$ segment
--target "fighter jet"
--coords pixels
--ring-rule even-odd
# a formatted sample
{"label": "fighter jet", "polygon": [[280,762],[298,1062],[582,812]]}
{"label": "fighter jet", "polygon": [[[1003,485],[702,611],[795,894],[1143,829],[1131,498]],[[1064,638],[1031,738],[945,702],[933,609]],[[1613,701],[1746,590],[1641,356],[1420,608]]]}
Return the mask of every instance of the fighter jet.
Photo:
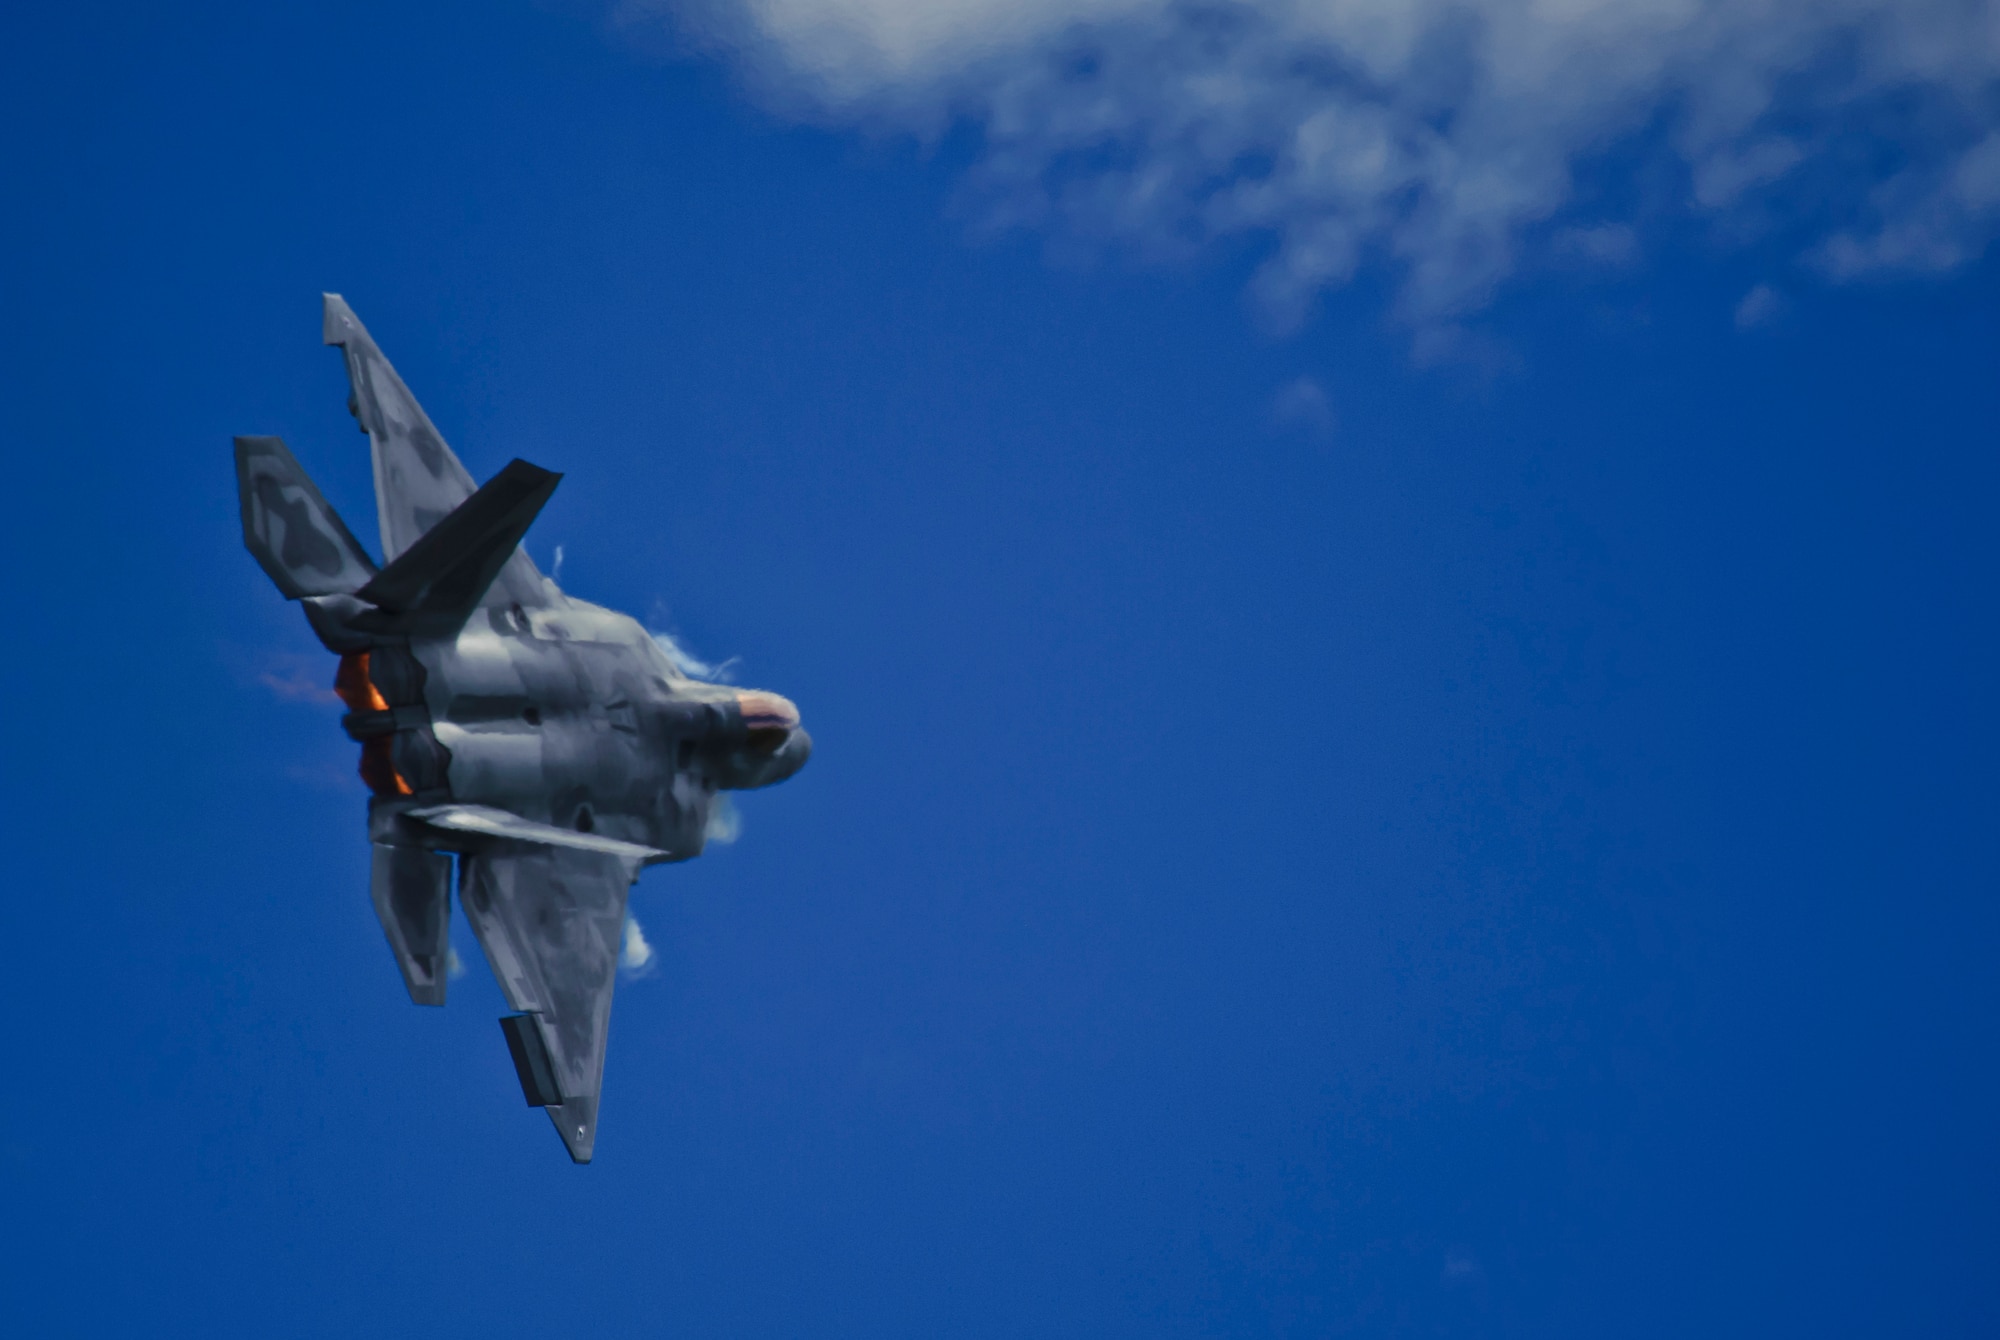
{"label": "fighter jet", "polygon": [[323,342],[341,348],[352,390],[347,407],[370,440],[383,563],[368,555],[279,437],[249,436],[234,439],[244,543],[285,597],[299,602],[318,640],[339,659],[333,682],[367,787],[372,901],[413,1003],[444,1004],[452,885],[513,1012],[500,1023],[528,1105],[546,1108],[573,1161],[588,1163],[594,1146],[609,1017],[629,885],[642,867],[699,856],[719,792],[772,785],[800,770],[812,748],[795,706],[783,696],[692,679],[634,618],[564,595],[518,545],[561,477],[517,458],[478,488],[345,300],[324,295]]}

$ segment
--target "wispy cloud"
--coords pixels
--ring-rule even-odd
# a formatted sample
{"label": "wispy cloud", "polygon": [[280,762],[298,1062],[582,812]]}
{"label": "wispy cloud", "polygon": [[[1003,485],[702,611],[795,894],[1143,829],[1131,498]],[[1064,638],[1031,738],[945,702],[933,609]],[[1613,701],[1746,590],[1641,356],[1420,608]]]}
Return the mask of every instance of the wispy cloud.
{"label": "wispy cloud", "polygon": [[1483,1268],[1476,1257],[1462,1250],[1455,1249],[1447,1252],[1441,1273],[1443,1281],[1448,1285],[1464,1285],[1474,1283],[1484,1275]]}
{"label": "wispy cloud", "polygon": [[331,686],[332,660],[324,656],[315,657],[286,653],[272,653],[265,656],[256,676],[257,682],[282,701],[337,707],[340,701]]}
{"label": "wispy cloud", "polygon": [[624,921],[620,966],[631,977],[645,977],[656,969],[657,959],[656,953],[646,938],[638,920],[629,913]]}
{"label": "wispy cloud", "polygon": [[1032,225],[1175,257],[1221,237],[1251,236],[1269,245],[1253,293],[1276,324],[1294,324],[1366,264],[1400,271],[1399,315],[1417,327],[1448,325],[1482,308],[1512,275],[1541,263],[1626,264],[1677,219],[1707,220],[1720,238],[1787,236],[1798,259],[1829,277],[1951,269],[1982,253],[2000,221],[2000,0],[943,0],[613,0],[625,25],[673,29],[733,61],[766,101],[805,118],[931,138],[962,123],[980,131],[985,155],[967,183],[979,216],[995,226]]}
{"label": "wispy cloud", "polygon": [[318,790],[337,792],[360,793],[366,789],[360,779],[354,763],[351,759],[341,763],[323,762],[316,764],[287,764],[282,770],[282,775],[289,781]]}
{"label": "wispy cloud", "polygon": [[1281,387],[1271,402],[1271,418],[1277,426],[1319,436],[1329,435],[1334,427],[1334,416],[1328,397],[1322,386],[1310,376],[1300,376]]}
{"label": "wispy cloud", "polygon": [[1739,330],[1749,330],[1771,323],[1783,310],[1783,299],[1770,285],[1761,283],[1752,287],[1739,302],[1734,313],[1734,323]]}

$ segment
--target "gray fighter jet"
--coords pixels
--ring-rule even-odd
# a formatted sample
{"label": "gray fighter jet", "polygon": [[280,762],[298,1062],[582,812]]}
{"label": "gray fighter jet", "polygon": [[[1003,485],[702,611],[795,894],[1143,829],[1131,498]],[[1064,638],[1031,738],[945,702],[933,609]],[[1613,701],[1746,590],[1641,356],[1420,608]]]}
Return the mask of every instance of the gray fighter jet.
{"label": "gray fighter jet", "polygon": [[478,488],[345,301],[325,295],[323,340],[342,349],[352,389],[347,408],[370,438],[384,563],[378,568],[278,437],[234,439],[245,544],[286,598],[299,601],[314,632],[339,661],[333,687],[349,709],[341,724],[360,747],[360,774],[370,790],[371,899],[414,1003],[444,1004],[453,859],[460,903],[514,1012],[500,1022],[528,1104],[545,1108],[575,1162],[592,1158],[610,1010],[628,890],[641,867],[699,856],[718,791],[762,787],[787,779],[806,762],[812,744],[787,698],[692,679],[633,618],[565,595],[517,546],[561,476],[516,459]]}

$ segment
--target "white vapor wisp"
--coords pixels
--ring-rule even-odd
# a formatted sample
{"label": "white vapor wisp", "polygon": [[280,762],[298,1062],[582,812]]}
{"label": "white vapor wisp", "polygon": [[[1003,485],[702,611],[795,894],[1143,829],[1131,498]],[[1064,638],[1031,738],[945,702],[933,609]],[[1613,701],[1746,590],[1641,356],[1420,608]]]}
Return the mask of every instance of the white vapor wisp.
{"label": "white vapor wisp", "polygon": [[726,683],[733,682],[734,671],[740,663],[739,658],[732,657],[719,662],[707,662],[696,656],[677,638],[665,631],[649,630],[653,639],[683,674],[697,680]]}
{"label": "white vapor wisp", "polygon": [[620,965],[631,977],[642,977],[648,975],[656,966],[656,953],[645,937],[642,927],[636,918],[628,913],[624,921]]}
{"label": "white vapor wisp", "polygon": [[1773,236],[1827,277],[1948,270],[1980,254],[2000,222],[2000,0],[960,0],[613,0],[629,28],[668,22],[685,38],[730,55],[766,99],[806,118],[934,138],[956,122],[976,127],[986,148],[969,186],[993,225],[1036,225],[1171,256],[1220,237],[1246,236],[1269,247],[1252,290],[1278,325],[1293,324],[1367,262],[1387,261],[1402,273],[1399,315],[1419,327],[1441,328],[1487,304],[1499,284],[1525,265],[1628,264],[1649,227],[1693,216],[1728,243]]}
{"label": "white vapor wisp", "polygon": [[727,845],[736,842],[741,836],[743,827],[741,811],[728,793],[720,793],[715,796],[704,826],[704,839],[705,843]]}
{"label": "white vapor wisp", "polygon": [[[682,673],[693,679],[719,683],[732,683],[741,658],[732,657],[714,664],[700,659],[672,634],[662,630],[650,630],[650,636]],[[704,828],[704,842],[725,845],[738,841],[742,831],[741,813],[729,795],[725,793],[714,796]]]}

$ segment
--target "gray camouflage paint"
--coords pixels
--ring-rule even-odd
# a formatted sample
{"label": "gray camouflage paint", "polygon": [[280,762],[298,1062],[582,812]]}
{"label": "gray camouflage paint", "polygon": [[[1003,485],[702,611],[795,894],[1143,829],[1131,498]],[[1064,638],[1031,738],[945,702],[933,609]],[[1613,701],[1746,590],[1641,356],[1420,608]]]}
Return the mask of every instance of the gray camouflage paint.
{"label": "gray camouflage paint", "polygon": [[[574,1160],[590,1161],[626,893],[641,866],[699,856],[717,791],[772,785],[803,767],[812,745],[787,699],[689,678],[634,618],[567,596],[516,545],[558,477],[518,461],[479,490],[359,320],[339,295],[324,296],[324,340],[342,349],[352,389],[348,408],[370,438],[384,563],[379,571],[283,443],[273,436],[235,439],[245,545],[287,598],[301,601],[314,632],[342,661],[336,686],[351,708],[342,725],[364,748],[373,901],[413,1002],[444,1003],[452,862],[456,855],[460,903],[512,1008],[528,1019],[507,1029],[530,1103],[551,1098],[529,1073],[554,1075],[561,1102],[543,1102]],[[417,542],[450,516],[428,547]]]}

